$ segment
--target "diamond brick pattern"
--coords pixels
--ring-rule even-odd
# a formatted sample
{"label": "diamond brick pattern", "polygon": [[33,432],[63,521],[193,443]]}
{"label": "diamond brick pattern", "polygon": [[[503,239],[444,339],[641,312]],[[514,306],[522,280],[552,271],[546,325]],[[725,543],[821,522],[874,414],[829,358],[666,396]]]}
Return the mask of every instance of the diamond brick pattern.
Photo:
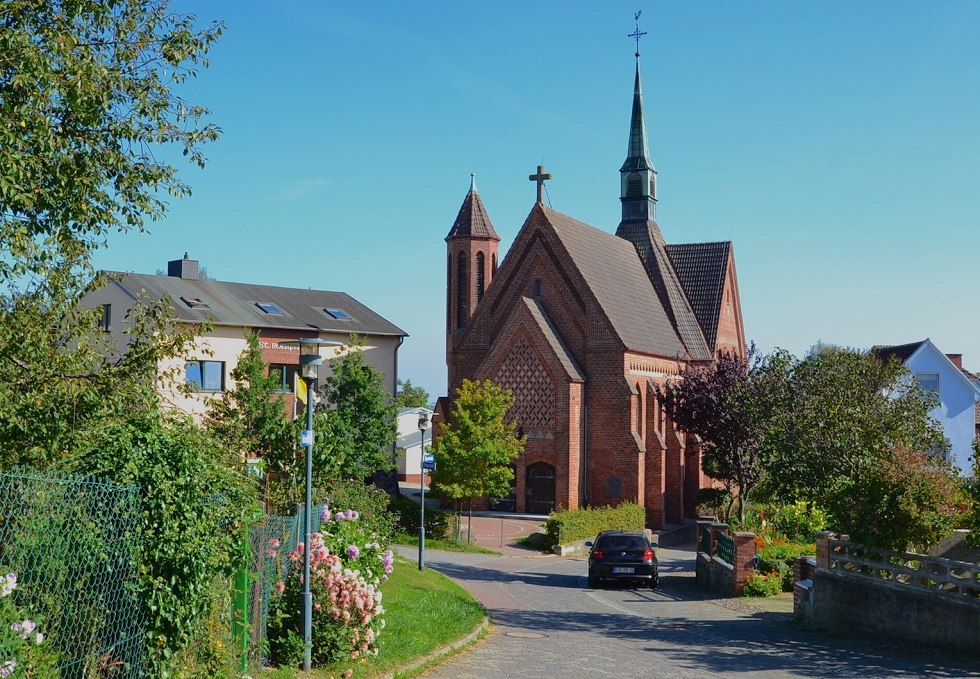
{"label": "diamond brick pattern", "polygon": [[553,427],[555,416],[555,387],[547,372],[541,364],[526,338],[521,337],[516,343],[493,380],[499,387],[512,390],[514,397],[514,405],[510,413],[510,419],[524,429],[526,433],[550,431]]}

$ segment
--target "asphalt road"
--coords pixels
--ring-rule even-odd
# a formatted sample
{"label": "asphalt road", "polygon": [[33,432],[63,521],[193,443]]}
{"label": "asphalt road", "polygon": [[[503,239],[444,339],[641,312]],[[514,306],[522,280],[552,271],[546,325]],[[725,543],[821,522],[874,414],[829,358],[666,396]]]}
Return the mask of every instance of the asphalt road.
{"label": "asphalt road", "polygon": [[495,556],[427,551],[427,565],[457,580],[487,607],[493,622],[490,633],[481,641],[421,675],[429,679],[493,679],[573,677],[639,677],[682,679],[729,677],[777,679],[803,677],[831,678],[844,677],[980,677],[980,659],[954,656],[929,649],[883,645],[868,639],[841,638],[822,632],[804,630],[792,623],[790,613],[763,612],[739,600],[713,600],[693,583],[693,551],[660,549],[661,585],[657,591],[615,585],[596,590],[586,587],[586,561],[553,557]]}

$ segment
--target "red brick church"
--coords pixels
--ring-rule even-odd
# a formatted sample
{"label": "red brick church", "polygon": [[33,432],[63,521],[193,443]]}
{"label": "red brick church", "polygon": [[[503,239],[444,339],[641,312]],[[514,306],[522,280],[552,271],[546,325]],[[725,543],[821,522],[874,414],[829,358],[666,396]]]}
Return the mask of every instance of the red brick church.
{"label": "red brick church", "polygon": [[[679,374],[686,365],[708,363],[722,350],[745,353],[745,340],[732,242],[667,244],[656,221],[657,173],[650,159],[637,57],[628,157],[620,170],[622,219],[613,235],[542,205],[543,169],[530,178],[538,182],[538,199],[505,257],[498,263],[498,237],[475,186],[471,186],[447,238],[447,354],[449,394],[453,394],[464,379],[487,379],[514,392],[515,404],[510,415],[527,438],[526,450],[517,463],[511,497],[490,502],[496,509],[541,514],[555,509],[614,504],[627,499],[647,507],[648,526],[658,528],[694,515],[695,494],[703,481],[697,443],[676,431],[654,398],[654,386]],[[440,410],[450,413],[451,399],[440,399]]]}

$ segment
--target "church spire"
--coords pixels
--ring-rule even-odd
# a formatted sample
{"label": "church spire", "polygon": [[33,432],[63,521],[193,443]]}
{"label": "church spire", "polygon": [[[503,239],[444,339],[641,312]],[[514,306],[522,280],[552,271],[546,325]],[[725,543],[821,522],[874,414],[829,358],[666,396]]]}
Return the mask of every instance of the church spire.
{"label": "church spire", "polygon": [[621,188],[622,222],[654,221],[657,198],[657,172],[649,156],[649,149],[645,119],[641,82],[639,53],[637,50],[633,103],[629,139],[628,157],[621,168]]}

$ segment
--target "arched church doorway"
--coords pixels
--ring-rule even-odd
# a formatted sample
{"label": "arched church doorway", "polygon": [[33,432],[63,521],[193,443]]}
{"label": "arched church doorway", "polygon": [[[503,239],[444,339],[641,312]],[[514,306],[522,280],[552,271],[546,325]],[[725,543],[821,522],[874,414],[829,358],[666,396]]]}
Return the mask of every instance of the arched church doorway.
{"label": "arched church doorway", "polygon": [[547,514],[555,509],[555,467],[545,462],[537,462],[527,466],[526,474],[526,512],[533,514]]}

